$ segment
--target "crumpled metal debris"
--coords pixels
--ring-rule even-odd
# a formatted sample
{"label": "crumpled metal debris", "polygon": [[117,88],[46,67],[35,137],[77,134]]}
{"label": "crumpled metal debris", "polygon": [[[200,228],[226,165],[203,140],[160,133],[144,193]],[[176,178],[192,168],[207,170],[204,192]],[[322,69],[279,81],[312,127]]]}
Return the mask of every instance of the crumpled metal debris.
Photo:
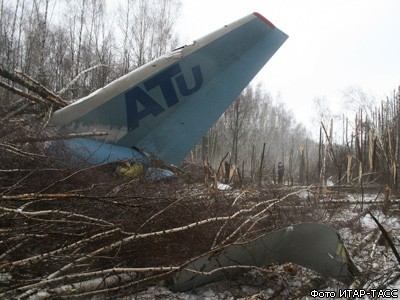
{"label": "crumpled metal debris", "polygon": [[267,234],[249,242],[227,246],[213,251],[190,262],[180,271],[174,275],[171,290],[176,291],[187,291],[208,283],[224,279],[229,279],[234,274],[247,266],[261,267],[275,263],[281,264],[291,262],[313,270],[323,275],[331,277],[347,284],[353,282],[355,277],[361,274],[351,259],[338,232],[334,229],[326,225],[317,223],[300,223]]}

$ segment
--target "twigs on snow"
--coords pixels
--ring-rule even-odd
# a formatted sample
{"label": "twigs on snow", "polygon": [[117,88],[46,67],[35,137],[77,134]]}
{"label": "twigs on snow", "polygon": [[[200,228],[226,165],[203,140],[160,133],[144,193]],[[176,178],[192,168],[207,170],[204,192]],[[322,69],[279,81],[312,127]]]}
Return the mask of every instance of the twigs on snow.
{"label": "twigs on snow", "polygon": [[[74,289],[77,294],[81,293],[85,295],[109,292],[115,285],[120,288],[125,285],[134,286],[123,279],[118,284],[113,280],[108,284],[96,290],[91,289],[92,283],[97,281],[99,277],[110,278],[117,273],[124,278],[127,274],[133,278],[131,272],[150,273],[136,280],[134,284],[141,284],[168,274],[183,267],[157,267],[133,269],[124,267],[85,272],[80,271],[82,266],[89,266],[101,257],[110,259],[126,245],[146,239],[164,239],[168,236],[218,222],[225,222],[235,219],[240,219],[247,214],[250,214],[260,208],[270,207],[284,199],[268,199],[255,204],[248,208],[243,208],[226,216],[218,216],[204,219],[184,225],[170,228],[142,233],[130,233],[123,230],[113,221],[107,221],[101,218],[96,218],[81,214],[58,210],[46,210],[26,211],[13,208],[1,207],[0,211],[14,217],[21,216],[29,217],[31,221],[41,226],[51,226],[52,220],[56,221],[58,217],[65,218],[65,222],[74,218],[76,222],[67,226],[91,226],[93,233],[74,241],[69,241],[57,248],[34,255],[19,259],[10,261],[9,257],[2,265],[3,270],[11,270],[25,268],[36,268],[42,264],[51,262],[60,266],[45,277],[36,279],[27,284],[20,284],[3,292],[2,296],[15,295],[33,296],[44,288],[57,295],[69,295]],[[79,201],[90,198],[80,194],[40,194],[28,193],[17,195],[2,195],[2,201],[8,203],[16,203],[20,201],[29,201],[33,203],[44,198],[63,201],[75,198]],[[142,225],[157,221],[172,207],[181,203],[184,199],[179,198],[162,209]],[[20,242],[8,250],[7,256],[12,257],[15,251],[23,246]],[[111,226],[110,230],[97,231],[104,225]],[[36,216],[44,216],[46,219],[37,219]],[[155,272],[163,274],[151,275]],[[40,231],[45,234],[46,229]],[[200,193],[198,197],[204,195]]]}
{"label": "twigs on snow", "polygon": [[379,222],[375,217],[369,210],[368,212],[369,214],[374,221],[377,225],[381,232],[383,236],[389,245],[393,252],[400,266],[400,256],[395,246],[394,245],[392,240],[385,229]]}

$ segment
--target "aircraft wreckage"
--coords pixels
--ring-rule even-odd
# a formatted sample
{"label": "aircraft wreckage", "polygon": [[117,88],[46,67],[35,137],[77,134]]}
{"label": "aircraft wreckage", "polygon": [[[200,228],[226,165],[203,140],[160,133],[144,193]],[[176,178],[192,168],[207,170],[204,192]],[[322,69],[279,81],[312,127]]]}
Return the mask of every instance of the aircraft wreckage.
{"label": "aircraft wreckage", "polygon": [[218,119],[286,40],[288,36],[258,13],[253,13],[204,37],[197,40],[190,45],[181,47],[127,74],[84,98],[54,112],[51,118],[51,123],[61,128],[63,132],[83,133],[95,131],[107,132],[107,135],[90,138],[79,138],[66,140],[67,146],[89,162],[95,164],[127,160],[132,160],[146,163],[150,162],[147,153],[155,156],[167,163],[179,165],[201,138]]}
{"label": "aircraft wreckage", "polygon": [[215,250],[190,262],[180,271],[175,274],[170,288],[175,291],[186,291],[217,280],[228,279],[242,268],[249,267],[260,267],[270,265],[275,263],[280,264],[290,262],[306,267],[319,273],[336,279],[346,284],[351,284],[360,273],[350,257],[338,232],[334,229],[326,225],[315,223],[300,223],[283,229],[272,232],[249,242],[233,245]]}
{"label": "aircraft wreckage", "polygon": [[[82,99],[55,112],[51,119],[52,124],[60,127],[63,132],[76,132],[107,131],[109,135],[93,138],[79,138],[66,141],[67,146],[90,163],[98,164],[125,160],[149,164],[149,153],[170,164],[178,164],[183,160],[198,141],[218,119],[235,99],[286,40],[288,36],[276,27],[259,13],[253,13],[202,38],[190,45],[179,48],[135,70]],[[189,290],[209,282],[229,277],[233,270],[241,266],[262,266],[274,263],[292,262],[347,283],[352,282],[359,272],[351,260],[337,231],[325,225],[312,223],[305,223],[291,226],[265,235],[252,241],[218,249],[190,262],[173,277],[172,289],[178,291]]]}

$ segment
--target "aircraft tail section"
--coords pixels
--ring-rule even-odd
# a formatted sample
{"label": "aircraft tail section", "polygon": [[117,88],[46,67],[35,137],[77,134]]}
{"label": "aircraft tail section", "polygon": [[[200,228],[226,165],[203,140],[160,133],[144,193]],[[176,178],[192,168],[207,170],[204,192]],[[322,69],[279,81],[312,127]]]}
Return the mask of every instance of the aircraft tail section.
{"label": "aircraft tail section", "polygon": [[70,131],[83,132],[96,130],[109,131],[109,136],[101,137],[104,142],[126,147],[135,147],[152,154],[169,163],[179,164],[200,139],[217,120],[285,41],[288,36],[258,13],[253,13],[196,41],[191,45],[179,48],[135,70],[82,99],[54,113],[52,122]]}

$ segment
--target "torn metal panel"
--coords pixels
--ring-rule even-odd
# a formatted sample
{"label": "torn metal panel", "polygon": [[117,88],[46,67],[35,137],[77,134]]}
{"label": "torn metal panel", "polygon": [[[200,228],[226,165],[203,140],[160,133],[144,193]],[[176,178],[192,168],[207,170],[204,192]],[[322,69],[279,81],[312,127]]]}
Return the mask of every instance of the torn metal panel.
{"label": "torn metal panel", "polygon": [[104,151],[95,151],[99,161],[109,160],[107,150],[122,151],[116,158],[125,157],[127,151],[111,146],[116,145],[129,150],[133,147],[153,155],[170,164],[180,164],[201,138],[226,110],[229,106],[289,37],[258,13],[253,13],[198,40],[191,45],[183,47],[146,64],[72,104],[57,111],[52,115],[51,122],[68,132],[85,132],[98,131],[107,132],[108,135],[92,137],[106,145]]}
{"label": "torn metal panel", "polygon": [[[292,262],[313,270],[323,275],[335,278],[340,281],[350,284],[359,273],[358,269],[351,260],[338,232],[334,229],[326,225],[315,223],[300,223],[265,235],[249,242],[225,247],[205,255],[191,262],[183,269],[174,276],[172,290],[177,291],[186,291],[211,282],[227,278],[232,275],[232,269],[228,269],[229,266],[251,266],[261,267],[275,263],[281,263]],[[237,267],[236,272],[241,269]]]}

